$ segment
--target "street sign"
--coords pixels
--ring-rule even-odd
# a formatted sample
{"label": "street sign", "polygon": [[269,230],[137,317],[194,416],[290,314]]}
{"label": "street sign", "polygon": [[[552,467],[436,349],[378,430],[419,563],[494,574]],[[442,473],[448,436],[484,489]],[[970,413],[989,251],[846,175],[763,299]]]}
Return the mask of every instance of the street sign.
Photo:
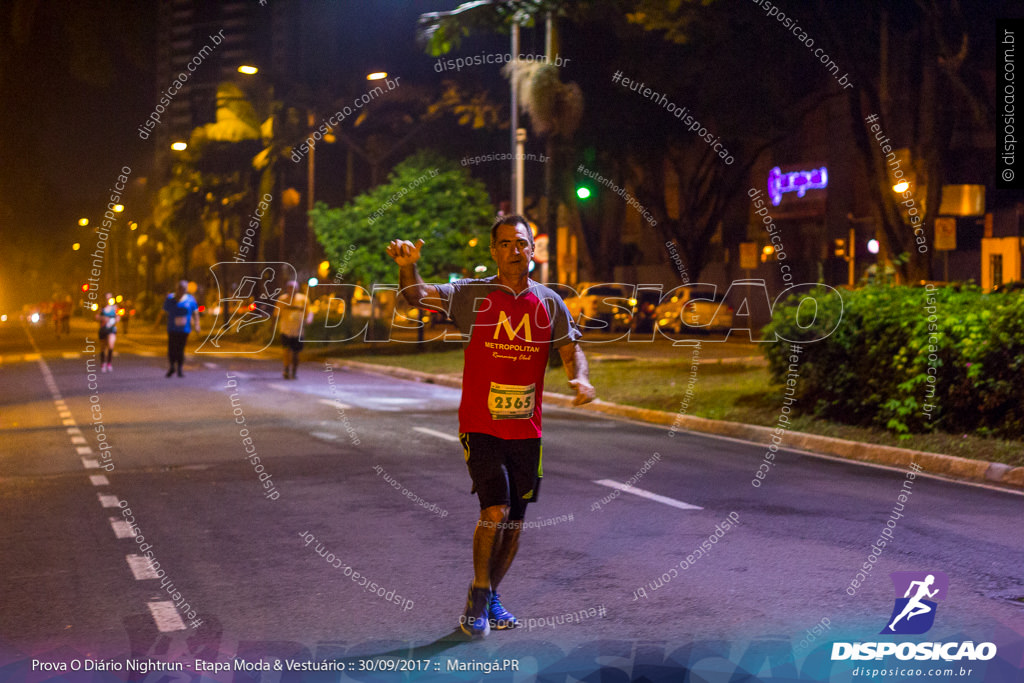
{"label": "street sign", "polygon": [[740,269],[755,270],[758,266],[758,251],[756,242],[744,242],[739,244]]}
{"label": "street sign", "polygon": [[956,250],[956,218],[944,217],[935,219],[935,237],[934,248],[938,251],[949,251]]}
{"label": "street sign", "polygon": [[547,263],[549,259],[549,253],[548,249],[549,243],[549,236],[546,234],[538,234],[534,241],[534,253],[533,260],[537,263]]}

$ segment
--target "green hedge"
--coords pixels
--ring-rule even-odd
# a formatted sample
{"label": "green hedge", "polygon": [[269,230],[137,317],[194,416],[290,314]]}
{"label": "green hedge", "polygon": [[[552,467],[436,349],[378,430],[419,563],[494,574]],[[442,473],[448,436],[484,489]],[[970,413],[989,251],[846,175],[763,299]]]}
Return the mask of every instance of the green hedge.
{"label": "green hedge", "polygon": [[[812,302],[806,302],[798,318],[797,307],[808,292],[786,299],[775,308],[772,321],[764,330],[765,338],[803,341],[797,390],[799,412],[849,424],[880,427],[899,433],[940,430],[953,433],[974,432],[1012,438],[1024,436],[1024,298],[1021,293],[984,294],[977,288],[873,287],[816,297],[817,315],[811,324]],[[784,381],[789,368],[789,345],[785,343],[764,344],[774,382]]]}

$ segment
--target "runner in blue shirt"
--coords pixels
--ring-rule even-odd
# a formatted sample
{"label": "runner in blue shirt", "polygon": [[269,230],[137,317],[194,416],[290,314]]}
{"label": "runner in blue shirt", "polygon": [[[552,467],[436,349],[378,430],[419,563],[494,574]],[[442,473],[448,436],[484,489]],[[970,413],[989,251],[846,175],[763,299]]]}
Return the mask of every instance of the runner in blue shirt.
{"label": "runner in blue shirt", "polygon": [[182,371],[186,342],[191,331],[201,332],[199,323],[198,304],[193,296],[188,293],[188,280],[181,280],[178,284],[176,293],[170,293],[165,300],[161,314],[167,318],[169,368],[165,376],[169,378],[177,370],[177,377],[183,377]]}

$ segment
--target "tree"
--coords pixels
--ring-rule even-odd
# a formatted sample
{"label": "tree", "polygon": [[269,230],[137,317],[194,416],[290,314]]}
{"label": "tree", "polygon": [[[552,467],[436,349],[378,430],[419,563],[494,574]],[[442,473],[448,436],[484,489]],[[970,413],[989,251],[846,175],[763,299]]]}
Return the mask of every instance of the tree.
{"label": "tree", "polygon": [[[950,153],[955,133],[973,129],[991,135],[994,113],[983,88],[986,55],[974,47],[990,39],[987,27],[991,27],[999,3],[977,2],[938,2],[934,0],[903,1],[892,3],[870,3],[852,8],[840,3],[817,3],[826,33],[844,67],[851,69],[856,87],[847,91],[848,103],[854,121],[853,140],[870,176],[869,190],[881,221],[887,255],[903,256],[894,260],[904,281],[931,279],[932,249],[919,250],[914,228],[922,229],[927,246],[934,242],[934,217],[938,212],[942,188],[956,155]],[[915,201],[919,221],[909,225],[900,203],[908,200],[893,191],[896,169],[913,177],[909,191]],[[878,127],[893,149],[908,148],[910,167],[896,168],[881,151],[874,126]],[[849,32],[846,27],[854,23],[878,28],[871,31]]]}
{"label": "tree", "polygon": [[[675,244],[691,281],[699,281],[702,272],[715,256],[711,238],[722,229],[724,246],[733,246],[745,238],[746,220],[728,218],[749,186],[749,171],[764,151],[796,131],[802,118],[826,99],[840,95],[821,86],[823,79],[796,41],[782,41],[764,30],[762,15],[739,12],[725,3],[696,0],[668,3],[657,0],[634,0],[626,13],[594,2],[595,16],[582,22],[577,32],[585,34],[586,45],[609,45],[604,51],[592,50],[585,64],[592,73],[580,77],[588,100],[596,104],[586,111],[580,133],[584,165],[632,192],[654,219],[653,229],[661,244]],[[603,245],[612,241],[606,233],[620,227],[597,216],[602,229],[584,232],[592,253],[601,254]],[[610,80],[613,71],[637,84],[628,89]],[[596,185],[597,199],[602,202],[609,190]],[[796,74],[790,81],[779,77],[778,73]],[[699,129],[710,133],[710,139],[698,136]]]}
{"label": "tree", "polygon": [[[531,125],[535,133],[545,137],[547,163],[544,168],[544,193],[546,204],[543,226],[552,237],[549,248],[550,258],[550,279],[557,279],[557,220],[559,204],[565,200],[567,179],[564,166],[571,150],[569,142],[578,127],[583,109],[583,92],[576,83],[563,84],[560,80],[558,67],[550,64],[522,63],[513,59],[503,70],[505,76],[514,82],[520,108],[530,116]],[[474,32],[503,32],[514,26],[532,26],[538,17],[548,17],[548,42],[552,53],[557,53],[558,42],[555,17],[565,13],[571,4],[562,0],[476,0],[462,4],[450,12],[437,12],[421,15],[418,36],[432,56],[444,54],[459,46],[462,39]]]}
{"label": "tree", "polygon": [[496,213],[481,182],[472,178],[467,170],[455,163],[430,151],[421,151],[407,158],[395,166],[385,183],[355,198],[344,207],[332,208],[319,201],[312,213],[314,231],[335,269],[346,263],[345,272],[339,272],[346,282],[362,281],[369,291],[374,283],[396,283],[397,274],[393,261],[384,253],[388,242],[395,238],[426,241],[418,268],[425,280],[447,280],[449,272],[472,276],[477,265],[490,267],[488,230]]}

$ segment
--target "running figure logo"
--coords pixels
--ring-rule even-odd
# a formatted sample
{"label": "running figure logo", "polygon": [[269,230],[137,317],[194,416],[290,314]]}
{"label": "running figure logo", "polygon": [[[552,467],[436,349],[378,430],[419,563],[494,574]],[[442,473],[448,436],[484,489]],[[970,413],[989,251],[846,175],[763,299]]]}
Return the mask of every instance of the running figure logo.
{"label": "running figure logo", "polygon": [[297,280],[295,269],[286,262],[221,262],[211,266],[210,270],[217,285],[219,310],[216,321],[212,325],[207,337],[197,349],[195,353],[216,353],[222,351],[221,341],[247,340],[249,348],[232,353],[257,353],[273,343],[273,334],[261,349],[252,345],[253,340],[238,336],[243,329],[259,323],[275,323],[272,313],[276,308],[276,300],[283,290],[276,282]]}
{"label": "running figure logo", "polygon": [[949,581],[948,576],[942,572],[893,572],[891,576],[896,594],[895,604],[888,624],[880,634],[922,634],[928,631],[933,625],[937,607],[937,601],[945,599]]}

